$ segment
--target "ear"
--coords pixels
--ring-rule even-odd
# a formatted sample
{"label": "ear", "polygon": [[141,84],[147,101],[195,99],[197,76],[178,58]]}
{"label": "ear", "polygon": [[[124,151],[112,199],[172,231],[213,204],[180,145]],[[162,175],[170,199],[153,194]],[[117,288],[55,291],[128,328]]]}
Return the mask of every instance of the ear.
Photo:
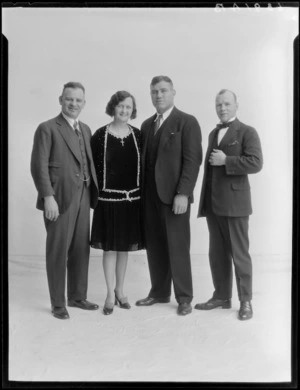
{"label": "ear", "polygon": [[62,96],[59,96],[59,104],[62,105]]}
{"label": "ear", "polygon": [[172,91],[173,96],[177,95],[176,94],[176,90],[174,88]]}

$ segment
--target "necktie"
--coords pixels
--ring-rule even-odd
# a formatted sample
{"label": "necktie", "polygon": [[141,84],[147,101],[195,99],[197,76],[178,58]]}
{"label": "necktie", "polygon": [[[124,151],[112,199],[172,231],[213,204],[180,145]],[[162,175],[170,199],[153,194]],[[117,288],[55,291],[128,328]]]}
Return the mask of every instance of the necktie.
{"label": "necktie", "polygon": [[74,127],[75,132],[78,137],[80,137],[80,132],[81,134],[79,127],[79,125],[77,121],[74,121],[73,127]]}
{"label": "necktie", "polygon": [[158,114],[156,119],[154,123],[154,135],[156,134],[161,124],[162,116],[161,114]]}

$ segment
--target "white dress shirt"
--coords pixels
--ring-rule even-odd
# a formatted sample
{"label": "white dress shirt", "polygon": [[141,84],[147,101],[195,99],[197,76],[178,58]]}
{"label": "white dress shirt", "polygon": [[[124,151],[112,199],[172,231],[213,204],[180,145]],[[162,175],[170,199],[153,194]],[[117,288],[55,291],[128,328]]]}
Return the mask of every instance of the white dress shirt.
{"label": "white dress shirt", "polygon": [[77,119],[70,118],[67,116],[62,112],[61,112],[63,116],[68,122],[74,131],[75,131],[74,127],[74,123],[77,121],[78,125],[78,129],[80,127],[79,125],[79,121],[78,117]]}
{"label": "white dress shirt", "polygon": [[162,114],[157,113],[157,115],[154,122],[156,122],[158,118],[159,115],[161,115],[160,125],[159,128],[163,123],[167,118],[168,118],[172,111],[174,107],[173,105],[172,107]]}
{"label": "white dress shirt", "polygon": [[[229,125],[228,127],[220,129],[218,133],[218,145],[219,145],[222,139],[226,133],[228,129]],[[229,123],[232,122],[237,118],[235,117],[231,119],[227,122]]]}

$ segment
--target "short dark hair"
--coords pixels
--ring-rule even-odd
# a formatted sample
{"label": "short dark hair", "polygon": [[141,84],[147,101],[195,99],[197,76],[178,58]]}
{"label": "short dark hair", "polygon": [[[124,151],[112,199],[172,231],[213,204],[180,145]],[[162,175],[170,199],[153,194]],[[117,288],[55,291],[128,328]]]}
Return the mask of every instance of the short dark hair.
{"label": "short dark hair", "polygon": [[161,75],[159,76],[155,76],[152,80],[150,86],[153,86],[157,84],[162,81],[164,81],[170,83],[173,88],[173,83],[171,79],[167,76]]}
{"label": "short dark hair", "polygon": [[232,91],[227,89],[221,89],[217,95],[218,96],[223,94],[227,92],[230,92],[234,97],[235,103],[237,102],[237,98],[236,94]]}
{"label": "short dark hair", "polygon": [[117,91],[116,93],[112,95],[106,107],[106,111],[105,111],[109,116],[113,117],[115,113],[115,107],[121,102],[130,97],[132,99],[133,105],[133,109],[130,120],[131,119],[135,119],[137,115],[137,111],[135,98],[129,92],[125,91]]}
{"label": "short dark hair", "polygon": [[63,93],[66,88],[70,88],[77,89],[77,88],[82,89],[82,90],[85,94],[85,89],[83,85],[79,82],[75,82],[71,81],[72,82],[69,82],[65,84],[64,84],[62,93],[63,95]]}

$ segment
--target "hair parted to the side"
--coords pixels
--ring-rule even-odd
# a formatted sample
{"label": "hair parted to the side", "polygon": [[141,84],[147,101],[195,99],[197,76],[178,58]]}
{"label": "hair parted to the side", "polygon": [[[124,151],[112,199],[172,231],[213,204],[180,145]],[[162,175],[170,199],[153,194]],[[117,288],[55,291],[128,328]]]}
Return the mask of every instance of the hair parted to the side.
{"label": "hair parted to the side", "polygon": [[167,76],[162,75],[158,76],[153,77],[153,78],[150,85],[151,86],[153,86],[159,83],[159,82],[164,81],[170,83],[173,89],[173,84],[172,80]]}
{"label": "hair parted to the side", "polygon": [[123,101],[127,98],[131,98],[133,103],[133,110],[130,119],[135,119],[137,115],[137,111],[135,98],[129,92],[125,91],[117,91],[116,93],[112,95],[106,107],[106,111],[105,111],[109,116],[113,117],[115,113],[115,108],[119,103]]}
{"label": "hair parted to the side", "polygon": [[71,81],[72,82],[67,82],[69,83],[64,84],[62,93],[63,95],[63,93],[66,88],[81,89],[85,94],[85,89],[83,85],[79,82],[75,82]]}
{"label": "hair parted to the side", "polygon": [[236,94],[232,91],[228,89],[222,89],[218,92],[216,96],[217,96],[221,95],[227,92],[231,93],[234,97],[235,103],[237,102],[237,98]]}

